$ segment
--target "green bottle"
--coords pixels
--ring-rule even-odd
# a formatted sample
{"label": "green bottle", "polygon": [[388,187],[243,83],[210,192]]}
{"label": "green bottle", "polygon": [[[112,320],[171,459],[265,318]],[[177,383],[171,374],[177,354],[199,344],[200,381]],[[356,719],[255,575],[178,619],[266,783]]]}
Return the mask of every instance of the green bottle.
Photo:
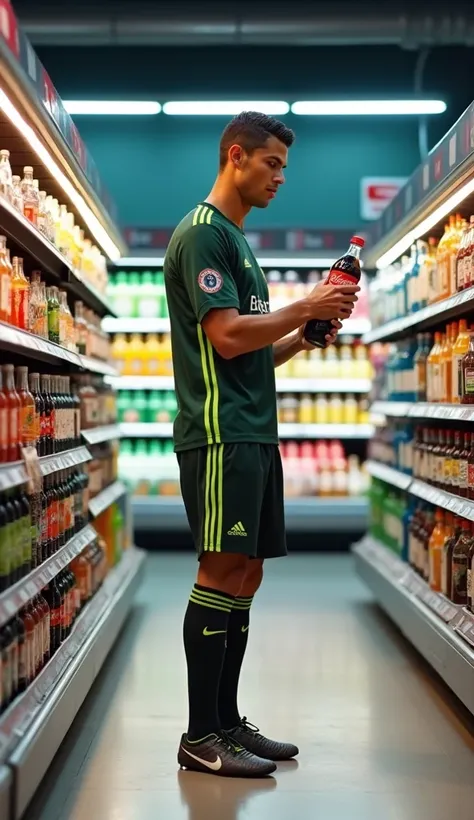
{"label": "green bottle", "polygon": [[58,287],[52,286],[46,289],[47,303],[48,335],[49,341],[59,344],[60,342],[60,305],[58,295]]}
{"label": "green bottle", "polygon": [[112,521],[113,533],[113,543],[114,547],[113,551],[114,565],[116,565],[120,560],[122,556],[124,547],[124,518],[121,510],[119,504],[114,504]]}
{"label": "green bottle", "polygon": [[157,423],[163,420],[162,416],[163,406],[163,393],[160,391],[152,391],[149,395],[147,410],[146,421],[150,423]]}
{"label": "green bottle", "polygon": [[159,304],[159,318],[168,318],[168,312],[165,289],[164,282],[164,275],[163,271],[156,271],[155,274],[155,284],[158,302]]}
{"label": "green bottle", "polygon": [[138,292],[137,305],[137,312],[139,317],[148,318],[156,318],[160,316],[160,304],[159,291],[155,283],[153,275],[150,271],[146,271],[142,274],[140,287]]}
{"label": "green bottle", "polygon": [[130,309],[131,311],[129,315],[132,318],[138,318],[138,303],[140,292],[140,281],[138,272],[134,271],[129,274],[128,280],[129,293],[130,303]]}
{"label": "green bottle", "polygon": [[164,404],[164,409],[167,416],[166,420],[170,422],[174,422],[177,414],[178,409],[176,395],[174,391],[168,391],[165,393]]}
{"label": "green bottle", "polygon": [[129,421],[136,421],[136,419],[131,419],[127,417],[128,415],[127,411],[129,410],[131,405],[131,401],[130,392],[121,390],[118,394],[117,401],[117,410],[118,422],[121,423]]}
{"label": "green bottle", "polygon": [[130,285],[127,274],[123,271],[119,271],[117,274],[114,289],[114,310],[119,317],[124,317],[129,318],[133,316],[133,300]]}

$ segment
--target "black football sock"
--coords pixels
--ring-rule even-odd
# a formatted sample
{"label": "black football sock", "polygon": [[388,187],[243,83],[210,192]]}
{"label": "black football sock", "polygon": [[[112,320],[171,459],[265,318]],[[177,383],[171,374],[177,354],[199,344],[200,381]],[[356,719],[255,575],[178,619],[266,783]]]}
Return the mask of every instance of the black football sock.
{"label": "black football sock", "polygon": [[192,590],[184,621],[184,642],[188,673],[189,716],[188,740],[197,741],[217,731],[221,728],[218,711],[218,698],[219,682],[225,654],[228,623],[234,597],[222,592],[204,587],[196,584]]}
{"label": "black football sock", "polygon": [[237,701],[238,686],[241,669],[247,645],[250,615],[250,610],[253,598],[237,597],[234,601],[231,614],[229,620],[227,636],[227,647],[220,682],[218,704],[220,721],[223,728],[229,730],[237,726],[240,721],[240,716]]}

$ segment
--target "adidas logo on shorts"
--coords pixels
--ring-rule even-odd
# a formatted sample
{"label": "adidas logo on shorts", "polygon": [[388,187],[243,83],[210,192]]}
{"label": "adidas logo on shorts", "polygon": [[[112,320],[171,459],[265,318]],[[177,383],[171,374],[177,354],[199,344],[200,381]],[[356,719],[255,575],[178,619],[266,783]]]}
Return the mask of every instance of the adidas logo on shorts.
{"label": "adidas logo on shorts", "polygon": [[247,537],[247,533],[242,523],[243,522],[239,522],[233,526],[230,530],[228,530],[227,534],[231,536],[242,536]]}

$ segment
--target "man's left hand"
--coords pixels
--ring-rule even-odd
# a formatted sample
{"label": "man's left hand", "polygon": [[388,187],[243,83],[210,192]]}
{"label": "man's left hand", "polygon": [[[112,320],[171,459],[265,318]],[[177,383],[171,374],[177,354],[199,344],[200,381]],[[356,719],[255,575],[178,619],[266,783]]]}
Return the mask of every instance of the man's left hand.
{"label": "man's left hand", "polygon": [[[331,332],[325,337],[326,341],[326,347],[327,347],[334,343],[337,337],[338,331],[342,328],[342,324],[339,320],[335,319],[332,322],[333,328]],[[301,345],[301,349],[308,350],[314,350],[315,346],[306,340],[304,336],[304,330],[305,326],[304,325],[299,328],[298,333],[298,337]]]}

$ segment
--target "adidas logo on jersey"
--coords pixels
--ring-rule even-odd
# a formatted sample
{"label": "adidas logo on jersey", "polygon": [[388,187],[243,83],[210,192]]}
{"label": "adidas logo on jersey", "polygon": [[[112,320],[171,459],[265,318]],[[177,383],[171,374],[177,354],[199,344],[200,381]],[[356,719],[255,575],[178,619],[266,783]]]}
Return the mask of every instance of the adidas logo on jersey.
{"label": "adidas logo on jersey", "polygon": [[228,535],[235,536],[242,536],[247,537],[247,533],[242,523],[240,521],[232,527],[231,528],[227,533]]}
{"label": "adidas logo on jersey", "polygon": [[244,261],[244,267],[247,268],[251,268],[252,266],[250,262],[249,262],[247,258],[245,258]]}

